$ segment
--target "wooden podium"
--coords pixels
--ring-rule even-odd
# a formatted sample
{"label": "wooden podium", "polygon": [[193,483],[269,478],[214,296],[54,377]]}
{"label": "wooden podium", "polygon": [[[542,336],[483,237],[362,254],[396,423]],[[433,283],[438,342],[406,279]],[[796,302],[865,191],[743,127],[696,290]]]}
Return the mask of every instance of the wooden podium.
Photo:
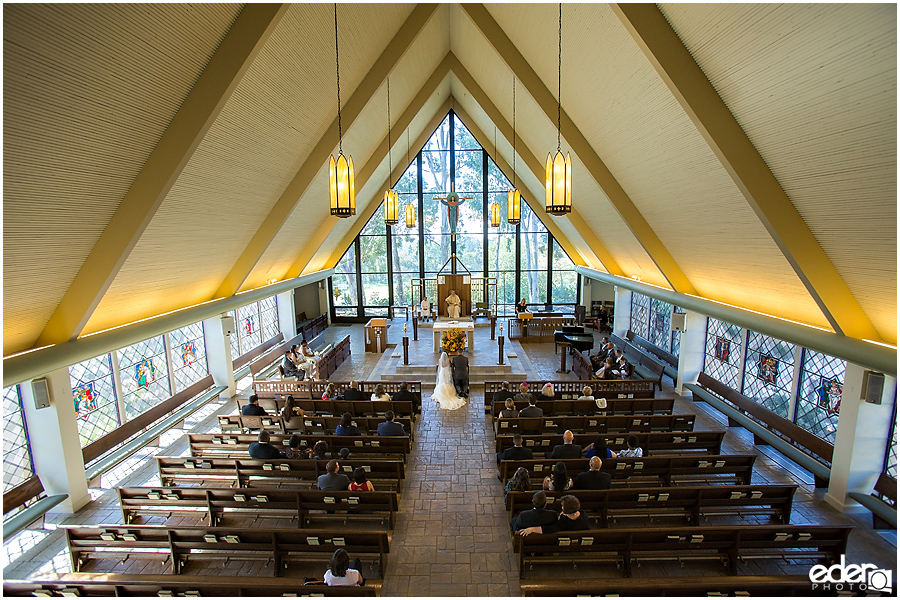
{"label": "wooden podium", "polygon": [[387,341],[387,327],[385,319],[381,318],[373,318],[364,326],[365,338],[365,352],[381,353],[385,350]]}

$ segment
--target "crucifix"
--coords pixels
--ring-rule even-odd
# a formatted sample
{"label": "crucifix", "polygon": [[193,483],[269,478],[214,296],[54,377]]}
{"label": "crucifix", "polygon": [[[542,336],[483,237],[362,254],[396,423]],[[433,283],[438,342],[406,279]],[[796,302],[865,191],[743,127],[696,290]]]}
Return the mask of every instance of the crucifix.
{"label": "crucifix", "polygon": [[463,201],[473,199],[473,197],[460,197],[455,191],[454,183],[451,183],[451,190],[446,198],[434,198],[448,207],[448,218],[450,226],[451,236],[451,240],[455,241],[457,227],[458,213],[458,207]]}

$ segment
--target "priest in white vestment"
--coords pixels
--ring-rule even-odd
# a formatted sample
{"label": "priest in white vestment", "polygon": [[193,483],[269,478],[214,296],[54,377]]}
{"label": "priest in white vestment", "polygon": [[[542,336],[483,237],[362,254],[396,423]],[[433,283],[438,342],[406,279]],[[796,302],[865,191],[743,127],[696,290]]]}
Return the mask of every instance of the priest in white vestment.
{"label": "priest in white vestment", "polygon": [[445,300],[448,306],[448,314],[451,319],[460,319],[461,300],[454,290],[451,290],[449,296]]}
{"label": "priest in white vestment", "polygon": [[420,306],[422,319],[425,320],[431,318],[431,304],[428,300],[427,297],[423,296]]}

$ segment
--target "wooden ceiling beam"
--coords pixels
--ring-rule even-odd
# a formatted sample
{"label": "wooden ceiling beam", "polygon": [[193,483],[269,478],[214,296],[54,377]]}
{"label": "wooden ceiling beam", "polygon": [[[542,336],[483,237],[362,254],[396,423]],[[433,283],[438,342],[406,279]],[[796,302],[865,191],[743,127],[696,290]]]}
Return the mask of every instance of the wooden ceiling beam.
{"label": "wooden ceiling beam", "polygon": [[[336,116],[270,211],[214,294],[212,299],[226,297],[237,293],[280,230],[313,180],[336,146],[338,139],[337,117]],[[438,5],[421,3],[416,6],[343,107],[341,113],[344,130],[348,131],[371,98],[416,39],[436,11]],[[336,219],[329,216],[323,226],[331,222],[331,227]],[[316,235],[320,243],[324,238]],[[356,189],[361,189],[362,185],[358,184]]]}
{"label": "wooden ceiling beam", "polygon": [[62,343],[78,337],[170,190],[253,61],[287,10],[287,4],[247,4],[243,9],[211,58],[127,192],[38,338],[35,347]]}
{"label": "wooden ceiling beam", "polygon": [[611,4],[613,10],[686,113],[737,186],[835,331],[854,338],[882,341],[881,337],[772,172],[706,76],[655,4]]}

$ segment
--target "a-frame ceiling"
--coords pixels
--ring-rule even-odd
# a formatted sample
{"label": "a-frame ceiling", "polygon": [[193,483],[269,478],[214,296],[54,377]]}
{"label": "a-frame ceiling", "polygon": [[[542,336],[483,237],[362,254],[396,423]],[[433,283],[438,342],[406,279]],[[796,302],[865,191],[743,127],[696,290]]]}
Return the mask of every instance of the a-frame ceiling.
{"label": "a-frame ceiling", "polygon": [[[499,165],[512,176],[512,86],[517,78],[516,175],[528,200],[543,203],[543,161],[556,146],[557,6],[546,4],[457,5],[339,4],[344,151],[353,156],[357,172],[357,217],[341,220],[328,216],[327,158],[337,147],[332,6],[327,4],[257,5],[7,5],[4,12],[4,354],[59,342],[331,266],[379,203],[389,177],[385,77],[390,75],[394,181],[405,169],[408,137],[413,154],[452,106],[488,150],[497,127]],[[574,214],[564,218],[542,217],[576,262],[663,287],[858,337],[896,344],[896,5],[649,5],[564,4],[563,8],[562,147],[574,157]]]}

